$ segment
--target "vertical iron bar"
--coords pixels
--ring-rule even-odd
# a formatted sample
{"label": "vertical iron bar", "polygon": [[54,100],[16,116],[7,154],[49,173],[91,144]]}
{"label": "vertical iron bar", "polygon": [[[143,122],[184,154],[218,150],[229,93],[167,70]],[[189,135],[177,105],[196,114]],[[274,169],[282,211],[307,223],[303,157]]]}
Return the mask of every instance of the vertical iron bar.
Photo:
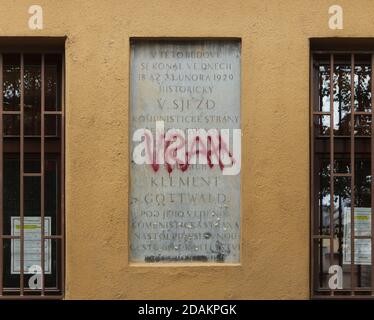
{"label": "vertical iron bar", "polygon": [[21,63],[20,84],[21,88],[20,89],[20,93],[21,97],[20,102],[20,295],[23,296],[24,292],[24,55],[25,54],[21,53],[21,57],[20,65]]}
{"label": "vertical iron bar", "polygon": [[41,59],[41,156],[41,166],[40,170],[41,174],[40,178],[41,190],[41,268],[42,272],[41,277],[41,285],[42,283],[41,295],[44,296],[45,292],[45,217],[45,194],[44,196],[45,190],[45,181],[44,177],[45,173],[45,123],[44,115],[45,107],[45,56],[46,55],[42,54]]}
{"label": "vertical iron bar", "polygon": [[338,235],[339,258],[339,265],[343,265],[343,248],[342,250],[343,244],[342,237],[342,233],[344,229],[342,227],[343,223],[342,212],[342,200],[340,195],[339,197],[339,206],[338,225]]}
{"label": "vertical iron bar", "polygon": [[[330,266],[334,264],[334,223],[333,219],[334,213],[334,56],[332,53],[330,56]],[[331,295],[334,295],[334,290],[331,290]]]}
{"label": "vertical iron bar", "polygon": [[2,90],[3,86],[3,57],[0,53],[0,84],[1,88],[0,97],[0,298],[3,294],[3,232],[3,176],[3,94]]}
{"label": "vertical iron bar", "polygon": [[[61,209],[60,213],[61,219],[61,233],[62,233],[60,258],[61,264],[61,295],[64,296],[65,288],[65,56],[66,55],[62,54],[61,71],[61,132],[60,130],[61,138],[61,188],[60,192],[61,198]],[[58,248],[58,246],[55,247]]]}
{"label": "vertical iron bar", "polygon": [[374,53],[371,56],[371,113],[372,117],[371,122],[371,155],[370,153],[371,159],[371,191],[370,189],[371,195],[371,289],[371,293],[374,297],[374,198],[373,194],[374,186],[374,158],[373,154],[374,150],[374,141],[373,137],[374,129],[374,109],[373,111],[374,105],[373,101],[374,99]]}
{"label": "vertical iron bar", "polygon": [[355,152],[354,129],[354,104],[355,94],[354,89],[355,63],[354,54],[351,54],[351,113],[350,139],[351,137],[350,146],[351,170],[351,241],[351,289],[352,287],[351,295],[354,295],[355,281],[354,273],[355,271],[355,220],[354,210],[355,196]]}
{"label": "vertical iron bar", "polygon": [[310,54],[310,133],[311,137],[310,142],[310,161],[311,165],[310,182],[310,210],[311,214],[310,219],[311,223],[310,230],[310,242],[311,242],[310,246],[311,250],[310,254],[311,260],[310,266],[311,270],[310,284],[311,296],[314,292],[315,283],[314,268],[315,270],[314,261],[315,261],[314,256],[314,241],[313,236],[315,231],[314,228],[314,215],[315,211],[314,190],[314,132],[313,128],[314,118],[313,114],[314,108],[314,88],[315,90],[313,56],[314,55]]}

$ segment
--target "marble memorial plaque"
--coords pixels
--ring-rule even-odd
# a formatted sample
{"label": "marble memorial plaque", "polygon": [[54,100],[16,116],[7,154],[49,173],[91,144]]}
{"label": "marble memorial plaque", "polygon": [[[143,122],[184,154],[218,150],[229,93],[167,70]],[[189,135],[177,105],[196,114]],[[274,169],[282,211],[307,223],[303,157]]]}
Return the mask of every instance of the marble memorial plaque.
{"label": "marble memorial plaque", "polygon": [[131,165],[130,200],[130,261],[137,262],[217,262],[238,263],[240,258],[240,57],[240,42],[233,40],[159,41],[136,40],[131,45],[130,148]]}

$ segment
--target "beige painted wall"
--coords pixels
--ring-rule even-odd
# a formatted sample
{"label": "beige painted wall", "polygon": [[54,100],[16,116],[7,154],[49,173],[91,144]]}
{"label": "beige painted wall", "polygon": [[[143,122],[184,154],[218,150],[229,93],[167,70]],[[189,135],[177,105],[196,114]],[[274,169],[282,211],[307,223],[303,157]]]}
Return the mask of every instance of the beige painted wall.
{"label": "beige painted wall", "polygon": [[[66,49],[66,118],[66,298],[165,299],[194,298],[247,299],[309,298],[309,49],[309,38],[341,36],[352,37],[374,37],[374,2],[370,0],[363,1],[291,0],[119,0],[106,1],[98,0],[42,0],[34,1],[14,0],[0,3],[0,36],[67,36]],[[129,38],[134,37],[240,37],[242,41],[242,127],[245,141],[242,152],[242,260],[239,266],[208,265],[200,266],[128,266],[128,144]],[[44,9],[44,29],[40,31],[29,30],[27,9],[30,4],[40,4]],[[344,10],[344,30],[331,31],[328,27],[328,6],[336,3],[342,5]]]}

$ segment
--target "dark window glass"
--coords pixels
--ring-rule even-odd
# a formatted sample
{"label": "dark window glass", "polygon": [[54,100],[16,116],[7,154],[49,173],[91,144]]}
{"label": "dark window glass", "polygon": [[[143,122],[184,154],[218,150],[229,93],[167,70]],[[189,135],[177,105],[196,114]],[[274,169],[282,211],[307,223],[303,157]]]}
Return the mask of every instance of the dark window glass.
{"label": "dark window glass", "polygon": [[[319,296],[367,295],[372,293],[372,227],[372,197],[371,190],[372,182],[371,151],[372,117],[371,110],[371,78],[372,74],[371,55],[351,54],[331,54],[313,54],[313,79],[311,96],[312,106],[312,202],[312,295]],[[332,75],[334,81],[330,81]],[[329,92],[333,92],[332,98]],[[332,279],[333,274],[337,277]]]}
{"label": "dark window glass", "polygon": [[[62,66],[62,56],[58,54],[41,54],[3,54],[1,67],[3,74],[3,102],[1,110],[3,129],[0,134],[2,175],[1,184],[2,200],[0,222],[0,294],[9,297],[18,295],[33,296],[42,298],[46,296],[61,297],[63,293],[63,243],[64,239],[63,208],[63,135],[64,137],[62,94],[63,89]],[[31,277],[37,271],[45,281],[30,282]]]}

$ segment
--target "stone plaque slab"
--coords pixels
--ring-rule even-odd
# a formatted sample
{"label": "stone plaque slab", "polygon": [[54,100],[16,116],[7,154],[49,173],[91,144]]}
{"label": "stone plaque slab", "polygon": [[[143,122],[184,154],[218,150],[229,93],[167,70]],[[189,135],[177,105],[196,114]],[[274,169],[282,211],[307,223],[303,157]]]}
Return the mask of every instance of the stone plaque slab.
{"label": "stone plaque slab", "polygon": [[240,98],[240,42],[232,40],[160,41],[137,40],[131,44],[130,149],[131,164],[130,199],[130,261],[135,262],[239,262],[240,256],[240,140]]}

